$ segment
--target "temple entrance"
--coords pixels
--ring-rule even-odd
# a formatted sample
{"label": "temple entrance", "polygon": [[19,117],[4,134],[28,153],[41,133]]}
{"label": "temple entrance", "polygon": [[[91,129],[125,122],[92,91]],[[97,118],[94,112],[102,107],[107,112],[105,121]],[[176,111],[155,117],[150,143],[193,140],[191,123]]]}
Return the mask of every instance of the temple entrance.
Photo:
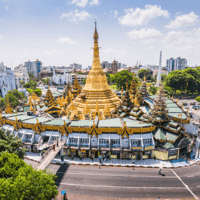
{"label": "temple entrance", "polygon": [[182,157],[187,156],[187,146],[180,149],[180,151],[179,156]]}

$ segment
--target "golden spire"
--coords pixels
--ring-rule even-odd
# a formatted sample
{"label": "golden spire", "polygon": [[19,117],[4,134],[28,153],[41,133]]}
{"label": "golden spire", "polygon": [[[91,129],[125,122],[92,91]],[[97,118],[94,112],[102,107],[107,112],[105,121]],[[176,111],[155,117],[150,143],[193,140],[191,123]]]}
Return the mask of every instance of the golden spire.
{"label": "golden spire", "polygon": [[98,107],[101,112],[103,110],[107,100],[109,101],[108,106],[112,112],[115,108],[115,106],[120,104],[120,99],[116,96],[114,94],[108,84],[106,76],[104,73],[100,63],[99,54],[98,37],[97,26],[95,21],[95,29],[93,37],[94,41],[93,54],[93,63],[90,71],[88,75],[87,76],[86,83],[82,91],[83,95],[84,94],[85,98],[83,99],[81,95],[78,95],[74,101],[78,110],[82,113],[84,109],[85,104],[88,103],[88,105],[91,110],[91,112],[95,112],[96,105],[95,101],[98,101]]}

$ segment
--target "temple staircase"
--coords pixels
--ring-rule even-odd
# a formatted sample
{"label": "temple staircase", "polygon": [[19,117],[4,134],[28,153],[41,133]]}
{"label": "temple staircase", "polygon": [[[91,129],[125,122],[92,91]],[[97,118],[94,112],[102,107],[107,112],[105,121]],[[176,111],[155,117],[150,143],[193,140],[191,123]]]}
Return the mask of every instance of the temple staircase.
{"label": "temple staircase", "polygon": [[46,169],[51,162],[62,148],[63,147],[65,143],[65,139],[63,140],[58,142],[58,147],[57,145],[57,141],[54,142],[44,154],[43,154],[40,162],[41,162],[38,168],[36,169],[38,170],[42,170]]}

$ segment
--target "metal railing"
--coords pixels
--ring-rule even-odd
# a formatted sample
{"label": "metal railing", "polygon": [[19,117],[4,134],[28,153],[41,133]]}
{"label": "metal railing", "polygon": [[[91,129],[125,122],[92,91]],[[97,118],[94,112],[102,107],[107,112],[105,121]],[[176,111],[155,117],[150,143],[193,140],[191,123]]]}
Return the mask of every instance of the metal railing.
{"label": "metal railing", "polygon": [[56,145],[56,140],[48,149],[41,157],[40,163],[49,153],[50,151],[51,153],[51,149],[52,150],[54,145]]}

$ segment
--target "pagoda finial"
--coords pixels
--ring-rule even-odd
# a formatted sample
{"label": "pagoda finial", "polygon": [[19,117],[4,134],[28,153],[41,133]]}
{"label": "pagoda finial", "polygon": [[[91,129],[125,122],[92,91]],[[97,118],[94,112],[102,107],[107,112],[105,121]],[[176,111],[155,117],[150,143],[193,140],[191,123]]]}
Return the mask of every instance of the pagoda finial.
{"label": "pagoda finial", "polygon": [[128,91],[128,82],[127,80],[126,87],[126,91]]}

